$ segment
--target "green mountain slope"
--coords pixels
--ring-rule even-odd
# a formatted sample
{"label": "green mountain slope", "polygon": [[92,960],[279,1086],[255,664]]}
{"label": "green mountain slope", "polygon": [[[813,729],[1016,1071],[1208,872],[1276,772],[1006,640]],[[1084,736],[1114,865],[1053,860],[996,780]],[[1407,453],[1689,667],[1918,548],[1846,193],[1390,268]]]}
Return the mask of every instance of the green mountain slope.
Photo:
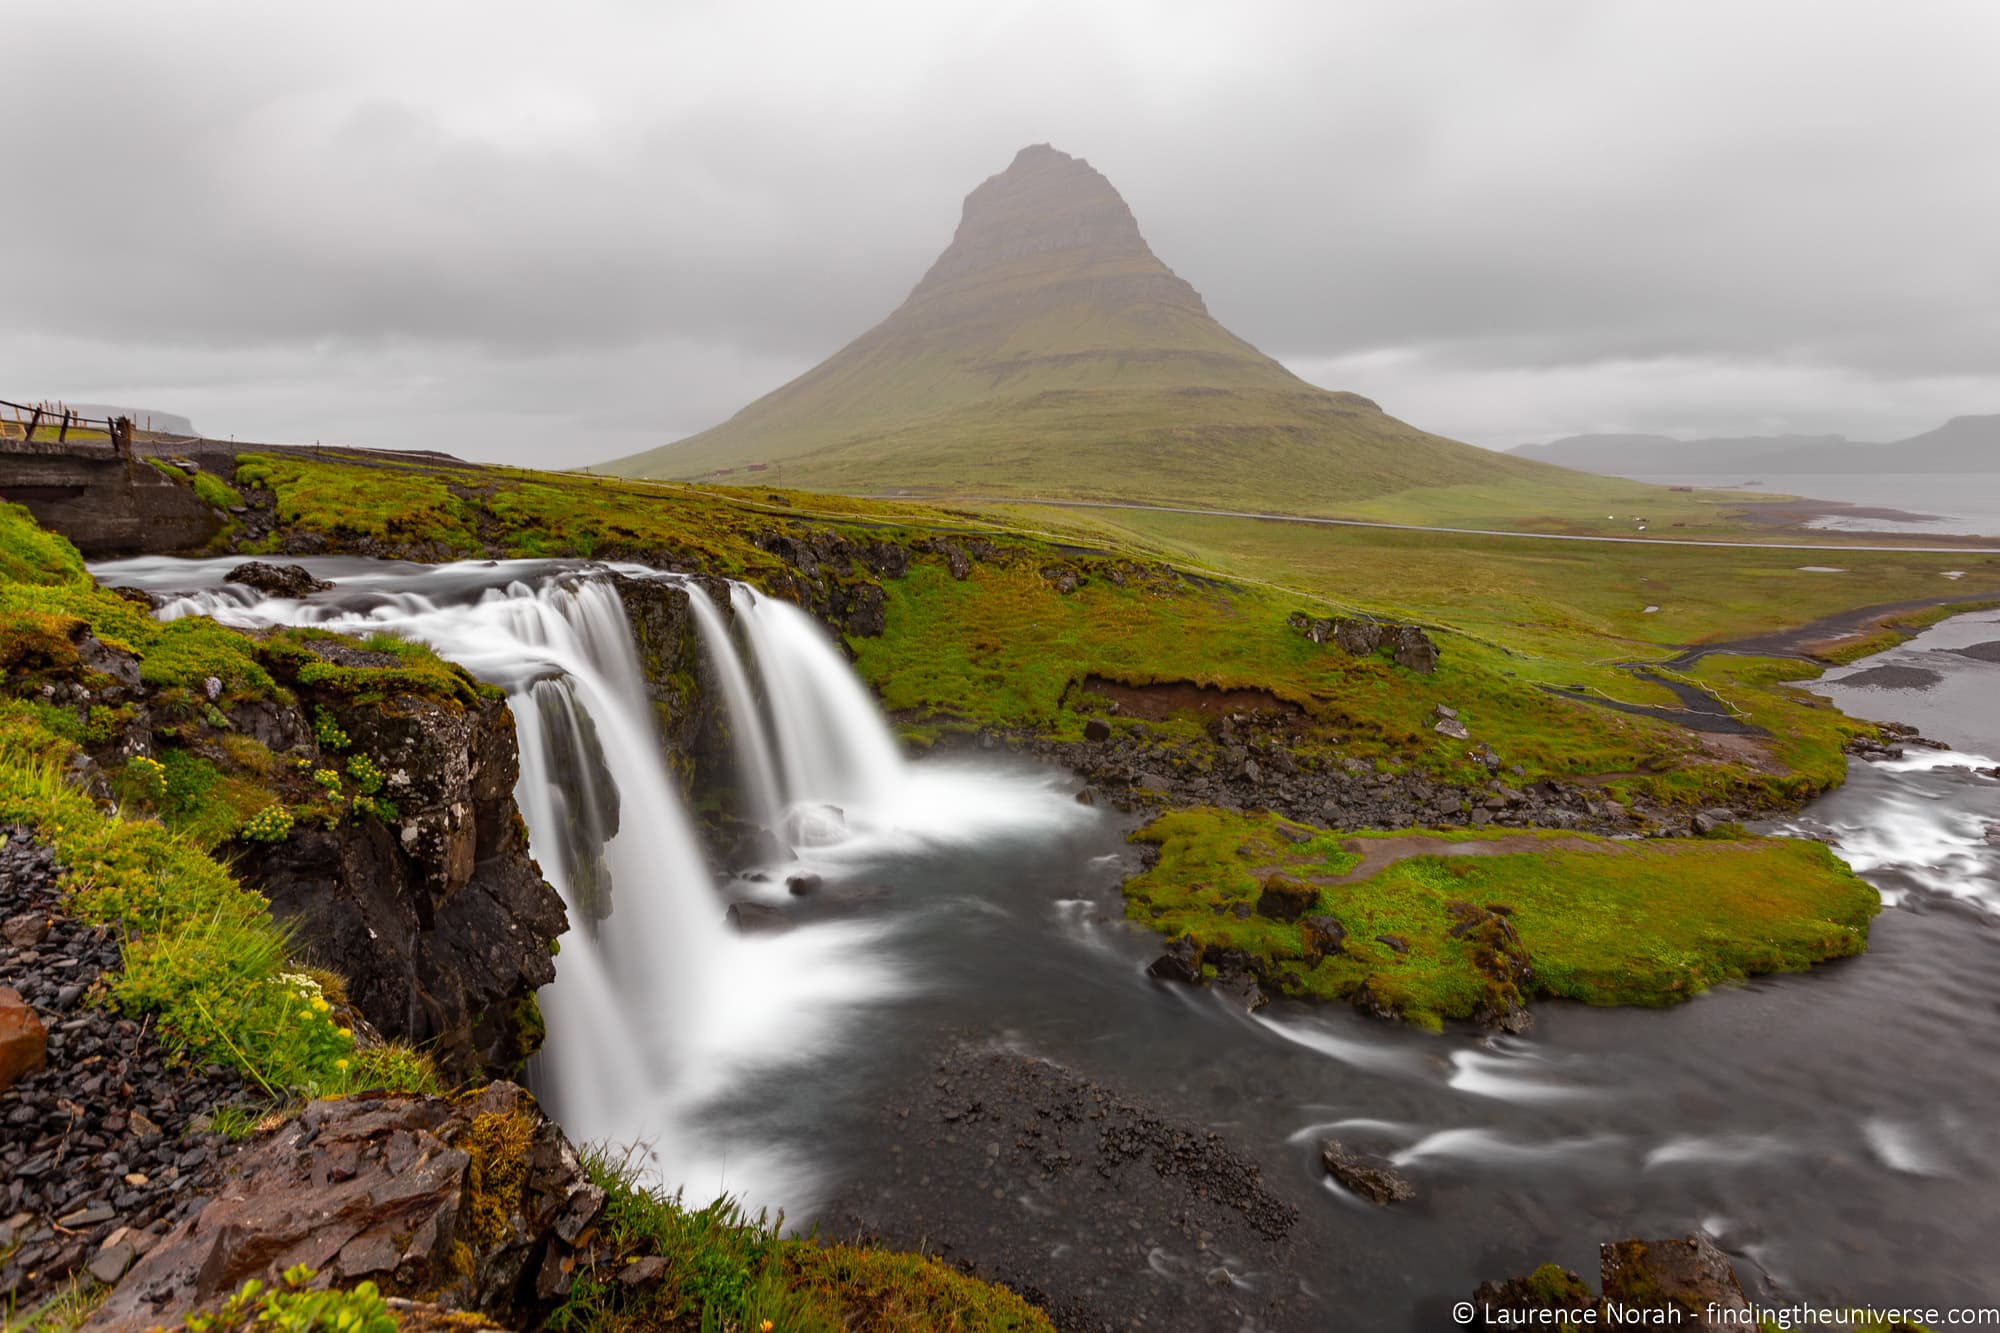
{"label": "green mountain slope", "polygon": [[808,489],[1070,496],[1323,513],[1416,488],[1472,485],[1519,489],[1567,476],[1553,468],[1443,439],[1398,421],[1364,398],[1310,386],[1212,319],[1199,293],[1152,254],[1126,204],[1103,176],[1081,160],[1038,144],[971,193],[951,244],[896,312],[815,368],[704,433],[608,465],[616,475],[687,479],[754,479]]}

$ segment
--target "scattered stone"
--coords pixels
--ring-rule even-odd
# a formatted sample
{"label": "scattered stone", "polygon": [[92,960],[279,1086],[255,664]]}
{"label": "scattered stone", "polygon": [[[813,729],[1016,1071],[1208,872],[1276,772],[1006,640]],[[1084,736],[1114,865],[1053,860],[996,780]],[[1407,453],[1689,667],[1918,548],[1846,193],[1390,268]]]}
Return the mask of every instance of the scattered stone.
{"label": "scattered stone", "polygon": [[823,878],[819,874],[807,872],[790,876],[785,881],[788,891],[794,896],[806,896],[820,889],[823,884]]}
{"label": "scattered stone", "polygon": [[1438,648],[1425,632],[1413,626],[1404,626],[1397,629],[1393,650],[1393,657],[1397,664],[1420,674],[1430,674],[1435,671],[1440,655]]}
{"label": "scattered stone", "polygon": [[1445,718],[1436,722],[1433,729],[1438,733],[1452,739],[1461,741],[1469,739],[1471,734],[1467,726],[1463,722],[1453,718]]}
{"label": "scattered stone", "polygon": [[1415,1186],[1384,1157],[1356,1152],[1338,1140],[1328,1139],[1322,1143],[1321,1158],[1325,1171],[1346,1189],[1380,1206],[1416,1198]]}
{"label": "scattered stone", "polygon": [[782,909],[748,900],[731,903],[726,914],[726,924],[740,934],[763,934],[780,933],[794,929],[794,922]]}
{"label": "scattered stone", "polygon": [[1218,976],[1213,985],[1214,992],[1227,1001],[1252,1013],[1264,1008],[1269,1001],[1253,973],[1246,970],[1228,972]]}
{"label": "scattered stone", "polygon": [[1261,893],[1255,907],[1256,914],[1275,920],[1289,923],[1297,920],[1318,904],[1319,892],[1316,886],[1274,874],[1264,880]]}
{"label": "scattered stone", "polygon": [[1077,804],[1089,807],[1096,805],[1096,798],[1091,788],[1085,787],[1076,793],[1074,799]]}
{"label": "scattered stone", "polygon": [[1066,595],[1074,592],[1081,586],[1083,579],[1077,570],[1067,565],[1052,565],[1041,569],[1039,575],[1059,593]]}
{"label": "scattered stone", "polygon": [[4,923],[0,923],[0,938],[13,948],[23,950],[35,948],[47,937],[50,927],[50,919],[47,914],[39,912],[27,912],[8,918]]}
{"label": "scattered stone", "polygon": [[644,1256],[632,1260],[619,1270],[615,1280],[622,1287],[633,1290],[645,1287],[659,1280],[668,1267],[666,1259],[659,1256]]}
{"label": "scattered stone", "polygon": [[89,1273],[100,1282],[108,1285],[116,1283],[124,1274],[137,1257],[135,1249],[130,1241],[122,1239],[99,1250],[92,1258],[87,1266]]}
{"label": "scattered stone", "polygon": [[1729,809],[1717,807],[1703,810],[1694,815],[1691,821],[1691,827],[1696,835],[1706,837],[1723,830],[1728,826],[1736,822],[1735,813]]}
{"label": "scattered stone", "polygon": [[1156,979],[1195,985],[1202,984],[1202,947],[1190,937],[1183,936],[1168,943],[1163,954],[1148,967],[1148,975]]}
{"label": "scattered stone", "polygon": [[1347,931],[1342,923],[1329,915],[1311,915],[1300,918],[1301,941],[1307,952],[1309,963],[1316,964],[1325,957],[1343,952]]}
{"label": "scattered stone", "polygon": [[1093,742],[1103,742],[1109,740],[1111,735],[1111,730],[1107,722],[1098,718],[1091,718],[1084,723],[1083,734],[1085,740]]}
{"label": "scattered stone", "polygon": [[1376,942],[1384,945],[1399,955],[1408,953],[1409,945],[1406,939],[1401,936],[1392,934],[1384,934],[1375,937]]}
{"label": "scattered stone", "polygon": [[1460,714],[1456,709],[1440,703],[1434,707],[1433,714],[1434,718],[1442,720],[1454,720],[1459,718]]}
{"label": "scattered stone", "polygon": [[253,588],[269,596],[298,599],[334,587],[332,583],[318,578],[300,565],[276,565],[260,561],[249,561],[230,570],[224,577],[225,581]]}

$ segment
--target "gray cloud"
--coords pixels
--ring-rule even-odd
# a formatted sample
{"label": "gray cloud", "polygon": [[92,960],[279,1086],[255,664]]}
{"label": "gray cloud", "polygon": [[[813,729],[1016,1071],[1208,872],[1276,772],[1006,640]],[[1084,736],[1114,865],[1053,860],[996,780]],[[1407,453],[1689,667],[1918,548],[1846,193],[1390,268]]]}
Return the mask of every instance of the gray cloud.
{"label": "gray cloud", "polygon": [[962,195],[1025,143],[1047,139],[1106,170],[1160,252],[1233,328],[1317,382],[1364,391],[1416,423],[1495,445],[1582,429],[1914,431],[1954,412],[2000,409],[2000,87],[1989,76],[2000,12],[1977,0],[1884,11],[1861,3],[1400,5],[1126,3],[963,6],[868,0],[836,7],[793,4],[144,5],[135,2],[10,13],[10,48],[36,54],[0,79],[0,162],[51,187],[49,206],[0,209],[0,248],[9,277],[0,394],[143,402],[245,438],[333,438],[528,461],[584,462],[702,428],[821,357],[892,309],[949,237]]}

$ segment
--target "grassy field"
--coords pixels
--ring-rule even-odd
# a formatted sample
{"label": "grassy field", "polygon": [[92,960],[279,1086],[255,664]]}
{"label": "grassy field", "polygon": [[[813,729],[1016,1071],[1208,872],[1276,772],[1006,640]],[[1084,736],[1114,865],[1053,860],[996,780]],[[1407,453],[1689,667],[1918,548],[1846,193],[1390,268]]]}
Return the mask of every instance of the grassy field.
{"label": "grassy field", "polygon": [[1017,505],[982,507],[996,521],[1074,541],[1108,543],[1233,577],[1368,611],[1429,617],[1525,653],[1588,661],[1616,655],[1653,656],[1670,647],[1728,641],[1781,630],[1861,607],[1922,597],[2000,593],[2000,555],[1833,552],[1562,542],[1335,527],[1144,511],[1079,510]]}
{"label": "grassy field", "polygon": [[[1737,838],[1622,841],[1547,832],[1492,837],[1472,831],[1342,836],[1263,816],[1197,809],[1166,814],[1133,837],[1158,848],[1158,862],[1124,886],[1128,917],[1167,936],[1191,938],[1207,952],[1234,947],[1252,955],[1266,984],[1296,997],[1353,1001],[1426,1027],[1487,1013],[1503,1014],[1537,994],[1597,1004],[1662,1005],[1683,1001],[1718,983],[1760,973],[1792,971],[1862,951],[1880,898],[1820,844],[1798,840]],[[1370,875],[1355,875],[1372,843],[1411,850]],[[1273,887],[1307,902],[1286,921],[1265,911]],[[1345,937],[1329,948],[1329,920]]]}

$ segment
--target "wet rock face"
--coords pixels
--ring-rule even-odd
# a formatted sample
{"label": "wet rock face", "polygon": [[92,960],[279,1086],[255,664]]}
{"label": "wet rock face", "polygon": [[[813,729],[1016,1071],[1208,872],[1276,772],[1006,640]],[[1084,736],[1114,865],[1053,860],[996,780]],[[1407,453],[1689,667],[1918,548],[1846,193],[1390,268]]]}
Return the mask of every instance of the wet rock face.
{"label": "wet rock face", "polygon": [[407,694],[337,714],[356,751],[372,756],[387,776],[383,791],[399,808],[396,825],[352,819],[331,830],[301,828],[283,843],[249,849],[237,866],[245,881],[270,898],[274,914],[298,928],[302,949],[346,977],[353,1002],[383,1035],[430,1047],[448,1080],[512,1075],[539,1042],[541,1027],[532,996],[555,977],[547,943],[568,928],[563,905],[532,860],[512,795],[519,763],[511,713],[497,700],[466,707]]}
{"label": "wet rock face", "polygon": [[[707,668],[700,650],[697,628],[687,591],[661,580],[614,575],[611,580],[625,609],[651,704],[668,754],[681,765],[684,784],[693,778],[696,755],[703,753],[703,733],[710,721],[702,700],[716,696],[706,679]],[[726,585],[720,585],[709,593],[725,616],[730,612]]]}
{"label": "wet rock face", "polygon": [[521,1088],[500,1082],[466,1099],[369,1094],[312,1103],[299,1117],[236,1156],[212,1200],[149,1250],[90,1321],[90,1329],[139,1331],[188,1312],[212,1308],[252,1277],[270,1284],[287,1268],[300,1263],[319,1271],[321,1281],[347,1285],[367,1279],[387,1293],[490,1314],[546,1310],[569,1291],[575,1254],[603,1208],[604,1193],[589,1183],[569,1142]]}

